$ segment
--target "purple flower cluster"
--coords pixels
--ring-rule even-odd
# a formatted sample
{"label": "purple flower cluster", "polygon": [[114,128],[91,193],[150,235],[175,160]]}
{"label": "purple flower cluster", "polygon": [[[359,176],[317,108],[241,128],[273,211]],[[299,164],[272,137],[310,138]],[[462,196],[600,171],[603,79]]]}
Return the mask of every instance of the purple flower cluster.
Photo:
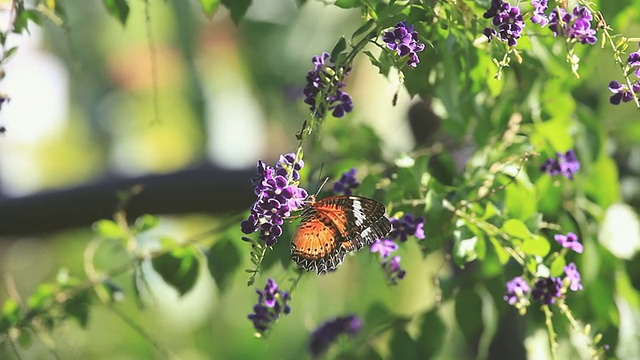
{"label": "purple flower cluster", "polygon": [[564,281],[569,282],[569,288],[573,291],[578,291],[583,289],[581,282],[581,276],[577,269],[576,265],[573,262],[564,267],[564,271],[566,275]]}
{"label": "purple flower cluster", "polygon": [[613,94],[609,100],[612,105],[618,105],[622,102],[631,102],[634,98],[634,94],[638,94],[640,91],[640,82],[633,83],[631,89],[630,89],[628,85],[620,83],[614,80],[610,82],[608,88]]}
{"label": "purple flower cluster", "polygon": [[491,0],[491,6],[483,15],[484,18],[493,18],[492,23],[495,28],[485,28],[483,34],[490,40],[496,37],[510,46],[515,46],[518,40],[521,36],[522,31],[525,26],[522,16],[518,7],[509,4],[501,0]]}
{"label": "purple flower cluster", "polygon": [[[636,79],[635,83],[631,83],[631,87],[627,84],[621,84],[615,80],[610,82],[608,88],[613,94],[609,100],[611,104],[618,105],[622,102],[631,102],[634,98],[634,94],[640,93],[640,81]],[[628,71],[633,73],[637,78],[640,78],[640,50],[630,53],[627,61]]]}
{"label": "purple flower cluster", "polygon": [[567,248],[573,250],[577,253],[582,253],[584,248],[582,244],[578,240],[578,236],[574,233],[570,232],[566,235],[558,234],[554,235],[554,239],[564,248]]}
{"label": "purple flower cluster", "polygon": [[530,292],[532,299],[541,301],[543,304],[548,305],[555,303],[555,299],[562,297],[566,290],[563,285],[574,291],[582,290],[581,277],[576,266],[573,262],[564,267],[564,271],[565,275],[564,279],[553,277],[554,276],[538,278],[534,285],[533,290],[531,290],[529,284],[521,277],[516,277],[506,283],[507,291],[503,298],[506,301],[511,305],[515,305],[518,308],[522,308],[528,304],[527,296]]}
{"label": "purple flower cluster", "polygon": [[312,332],[308,346],[310,352],[313,358],[317,358],[326,352],[332,343],[334,343],[340,335],[345,334],[352,336],[357,335],[363,326],[362,320],[357,315],[350,315],[346,316],[340,317],[325,322]]}
{"label": "purple flower cluster", "polygon": [[419,62],[419,59],[416,53],[423,51],[425,47],[425,44],[419,42],[418,36],[418,32],[414,30],[413,24],[408,26],[402,21],[397,23],[393,29],[383,33],[382,39],[386,44],[389,49],[396,52],[398,56],[402,58],[407,57],[407,66],[416,67]]}
{"label": "purple flower cluster", "polygon": [[281,314],[288,315],[291,310],[287,303],[291,298],[288,292],[279,290],[277,284],[273,279],[269,278],[263,291],[255,289],[258,294],[258,302],[253,309],[254,313],[248,315],[248,319],[252,321],[255,329],[260,335],[264,335],[270,329],[272,324],[278,319]]}
{"label": "purple flower cluster", "polygon": [[388,282],[393,285],[397,284],[401,280],[405,277],[406,271],[400,267],[400,263],[401,257],[399,256],[392,256],[394,257],[389,257],[385,259],[381,262],[382,267],[385,272]]}
{"label": "purple flower cluster", "polygon": [[541,278],[537,280],[532,291],[532,298],[535,300],[539,300],[544,304],[549,305],[554,303],[556,298],[560,298],[563,293],[563,284],[566,284],[571,291],[578,291],[583,289],[581,282],[581,277],[578,271],[576,266],[573,262],[564,267],[565,278],[563,279],[553,277]]}
{"label": "purple flower cluster", "polygon": [[341,80],[350,73],[350,68],[346,68],[338,70],[334,61],[329,54],[325,52],[320,55],[316,55],[311,59],[314,65],[314,69],[307,72],[306,78],[308,82],[303,90],[305,97],[305,103],[310,104],[310,109],[316,118],[323,118],[326,114],[327,110],[332,111],[332,115],[337,118],[341,118],[347,113],[353,111],[353,103],[351,97],[345,92],[341,90],[345,85]]}
{"label": "purple flower cluster", "polygon": [[352,195],[352,189],[356,188],[361,184],[355,179],[356,169],[352,168],[347,172],[343,173],[338,181],[333,184],[333,191],[338,194]]}
{"label": "purple flower cluster", "polygon": [[392,224],[392,229],[388,236],[389,238],[394,239],[398,239],[403,242],[407,240],[409,236],[415,236],[420,239],[424,239],[425,236],[423,228],[425,219],[422,217],[415,217],[410,214],[406,214],[400,219],[392,218],[390,220]]}
{"label": "purple flower cluster", "polygon": [[530,288],[527,282],[521,277],[516,277],[506,283],[507,292],[503,298],[511,305],[518,303],[522,304],[526,303],[526,295],[530,292]]}
{"label": "purple flower cluster", "polygon": [[571,39],[575,39],[583,44],[589,44],[594,45],[597,41],[596,35],[596,30],[591,28],[591,21],[593,20],[593,16],[590,10],[586,7],[575,6],[571,14],[564,9],[559,7],[552,10],[548,19],[549,28],[554,34],[554,36],[561,34]]}
{"label": "purple flower cluster", "polygon": [[382,258],[387,258],[390,254],[398,249],[398,245],[394,241],[386,239],[380,239],[373,242],[370,246],[370,251],[374,253],[379,253]]}
{"label": "purple flower cluster", "polygon": [[282,232],[282,225],[286,217],[290,216],[291,211],[300,209],[308,194],[306,190],[297,186],[300,177],[299,171],[305,165],[301,159],[296,160],[296,154],[290,153],[281,156],[275,168],[265,165],[262,161],[258,161],[257,167],[258,177],[252,180],[254,187],[254,191],[258,198],[251,207],[249,217],[241,223],[242,233],[249,234],[259,230],[261,239],[269,246],[275,245]]}
{"label": "purple flower cluster", "polygon": [[542,278],[537,280],[532,291],[532,298],[535,300],[540,300],[543,304],[550,305],[555,303],[555,299],[561,296],[562,285],[562,281],[560,278],[550,277]]}
{"label": "purple flower cluster", "polygon": [[569,149],[565,154],[560,153],[556,153],[556,158],[549,158],[540,166],[540,170],[547,173],[552,176],[557,175],[562,175],[569,179],[573,180],[573,174],[579,171],[580,167],[580,163],[574,151]]}
{"label": "purple flower cluster", "polygon": [[[627,63],[632,70],[635,68],[635,70],[634,75],[639,78],[640,78],[640,50],[638,50],[638,51],[630,53],[628,59],[627,58]],[[640,43],[638,43],[639,48],[640,47]]]}
{"label": "purple flower cluster", "polygon": [[536,24],[540,24],[542,27],[546,26],[549,22],[549,20],[545,13],[548,9],[548,0],[531,0],[531,4],[534,8],[533,14],[531,19],[532,23]]}
{"label": "purple flower cluster", "polygon": [[404,278],[406,271],[400,267],[401,256],[395,256],[391,257],[390,254],[398,249],[398,245],[394,241],[387,239],[379,239],[370,245],[370,251],[374,253],[379,253],[381,258],[381,265],[389,283],[394,285]]}

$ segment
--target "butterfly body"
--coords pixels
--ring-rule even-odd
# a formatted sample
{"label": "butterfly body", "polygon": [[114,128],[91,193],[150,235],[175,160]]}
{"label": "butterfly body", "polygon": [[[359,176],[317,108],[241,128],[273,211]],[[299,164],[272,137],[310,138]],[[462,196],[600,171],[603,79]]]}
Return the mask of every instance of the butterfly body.
{"label": "butterfly body", "polygon": [[391,224],[385,213],[384,205],[375,200],[357,196],[334,196],[316,201],[312,201],[302,210],[300,224],[292,239],[292,259],[302,268],[308,271],[315,271],[319,274],[334,270],[340,265],[348,252],[356,251],[387,235],[391,229]]}

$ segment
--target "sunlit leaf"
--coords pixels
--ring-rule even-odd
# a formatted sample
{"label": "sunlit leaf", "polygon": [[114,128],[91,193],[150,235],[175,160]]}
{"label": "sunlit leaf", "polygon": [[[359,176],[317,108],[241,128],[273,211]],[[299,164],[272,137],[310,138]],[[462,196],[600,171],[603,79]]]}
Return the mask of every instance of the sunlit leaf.
{"label": "sunlit leaf", "polygon": [[340,8],[347,9],[354,8],[360,5],[360,1],[358,0],[336,0],[335,5],[336,6]]}
{"label": "sunlit leaf", "polygon": [[535,255],[543,257],[549,253],[550,249],[550,245],[549,241],[545,238],[539,235],[533,235],[525,239],[519,249],[526,254],[531,255]]}
{"label": "sunlit leaf", "polygon": [[95,222],[92,227],[94,232],[101,237],[105,239],[112,240],[117,240],[126,238],[126,233],[118,224],[111,220],[105,220],[100,220]]}
{"label": "sunlit leaf", "polygon": [[514,238],[523,240],[528,238],[532,235],[526,226],[523,222],[517,219],[509,219],[502,225],[501,230],[508,234],[510,236]]}
{"label": "sunlit leaf", "polygon": [[145,214],[137,219],[132,230],[137,234],[147,231],[157,226],[159,222],[159,218],[155,216],[149,214]]}
{"label": "sunlit leaf", "polygon": [[453,260],[457,265],[461,266],[476,259],[478,256],[476,251],[476,247],[478,242],[478,238],[467,226],[463,225],[456,228],[453,233],[454,237]]}
{"label": "sunlit leaf", "polygon": [[557,277],[561,276],[564,272],[564,267],[566,264],[565,258],[561,256],[557,256],[553,261],[551,264],[550,269],[551,276]]}
{"label": "sunlit leaf", "polygon": [[213,16],[217,9],[220,3],[220,0],[199,0],[201,5],[201,7],[206,16],[210,18]]}

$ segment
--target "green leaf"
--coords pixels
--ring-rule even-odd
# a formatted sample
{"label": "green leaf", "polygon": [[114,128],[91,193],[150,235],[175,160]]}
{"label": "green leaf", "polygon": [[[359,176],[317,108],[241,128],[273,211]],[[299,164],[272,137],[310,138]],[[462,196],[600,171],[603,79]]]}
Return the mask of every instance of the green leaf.
{"label": "green leaf", "polygon": [[469,288],[466,288],[461,291],[455,299],[455,316],[458,327],[462,332],[467,342],[473,342],[483,330],[482,307],[482,300],[478,294]]}
{"label": "green leaf", "polygon": [[130,10],[127,0],[102,0],[109,13],[114,17],[120,21],[122,25],[126,25],[126,23]]}
{"label": "green leaf", "polygon": [[152,261],[153,267],[156,271],[166,282],[177,290],[181,296],[182,296],[192,289],[196,282],[199,270],[198,259],[192,250],[184,248],[179,248],[170,253],[164,254],[153,259]]}
{"label": "green leaf", "polygon": [[333,4],[336,6],[340,8],[347,9],[358,7],[360,5],[360,1],[358,0],[338,0]]}
{"label": "green leaf", "polygon": [[461,266],[476,259],[478,255],[476,251],[476,247],[479,239],[466,225],[462,224],[453,231],[454,238],[453,259],[457,265]]}
{"label": "green leaf", "polygon": [[159,222],[159,218],[155,216],[149,214],[145,214],[138,218],[135,223],[133,228],[133,232],[137,234],[144,232],[153,228],[157,226]]}
{"label": "green leaf", "polygon": [[104,219],[106,220],[100,220],[94,223],[92,227],[93,231],[98,235],[103,238],[109,240],[114,240],[125,239],[126,235],[125,231],[118,226],[118,224],[113,221]]}
{"label": "green leaf", "polygon": [[334,61],[338,61],[338,58],[341,52],[342,53],[346,48],[346,39],[342,35],[330,53],[331,59],[334,59]]}
{"label": "green leaf", "polygon": [[495,216],[497,216],[501,215],[501,210],[497,208],[493,202],[487,202],[484,212],[481,218],[481,220],[485,221]]}
{"label": "green leaf", "polygon": [[5,51],[2,60],[2,62],[8,61],[16,52],[18,48],[19,47],[12,47]]}
{"label": "green leaf", "polygon": [[550,245],[549,241],[545,238],[539,235],[532,235],[532,236],[524,240],[523,244],[519,248],[523,253],[530,255],[535,255],[543,257],[549,253],[550,249]]}
{"label": "green leaf", "polygon": [[501,230],[508,234],[510,236],[514,238],[523,240],[528,238],[532,236],[527,227],[523,222],[517,219],[509,219],[502,225]]}
{"label": "green leaf", "polygon": [[38,12],[35,10],[26,10],[19,6],[13,25],[12,31],[15,33],[21,33],[25,30],[29,31],[28,30],[28,25],[29,21],[33,22],[36,24],[40,24],[40,20]]}
{"label": "green leaf", "polygon": [[526,226],[531,232],[536,233],[540,230],[540,225],[542,222],[543,218],[543,214],[541,213],[536,213],[524,221]]}
{"label": "green leaf", "polygon": [[21,329],[18,339],[18,343],[22,349],[27,349],[31,346],[33,342],[31,332],[26,329]]}
{"label": "green leaf", "polygon": [[252,0],[222,0],[222,4],[230,11],[232,20],[237,24],[242,20],[248,9],[251,4]]}
{"label": "green leaf", "polygon": [[199,0],[201,5],[201,7],[205,15],[210,18],[213,16],[218,7],[220,3],[220,0]]}
{"label": "green leaf", "polygon": [[74,296],[66,301],[64,305],[64,309],[67,314],[73,318],[78,321],[78,322],[82,328],[86,328],[88,321],[90,302],[89,290],[85,290],[78,293]]}
{"label": "green leaf", "polygon": [[0,318],[0,332],[3,333],[7,331],[10,327],[14,325],[19,321],[21,317],[20,308],[19,304],[13,299],[9,298],[5,302],[2,308],[2,315]]}
{"label": "green leaf", "polygon": [[561,276],[564,272],[564,266],[566,265],[566,261],[564,257],[560,256],[557,256],[552,262],[550,268],[550,275],[556,277],[557,277]]}
{"label": "green leaf", "polygon": [[36,291],[28,298],[27,302],[27,306],[32,309],[37,310],[41,310],[54,299],[55,290],[53,285],[48,283],[44,283],[39,285]]}
{"label": "green leaf", "polygon": [[503,247],[498,239],[490,235],[489,239],[492,244],[496,254],[500,263],[504,265],[505,264],[509,261],[510,257],[509,253]]}
{"label": "green leaf", "polygon": [[418,358],[418,351],[417,344],[404,329],[398,329],[393,332],[393,336],[391,339],[389,344],[391,352],[396,358],[401,359],[414,359]]}
{"label": "green leaf", "polygon": [[[376,23],[374,19],[371,19],[368,21],[354,32],[352,36],[352,41],[359,36],[368,32],[374,27]],[[370,34],[372,38],[375,34]]]}
{"label": "green leaf", "polygon": [[226,238],[215,243],[207,252],[207,256],[208,268],[211,275],[213,277],[221,292],[225,290],[231,282],[234,274],[240,264],[241,258],[240,253],[232,241]]}
{"label": "green leaf", "polygon": [[445,324],[438,314],[436,310],[433,310],[428,312],[423,316],[422,323],[420,327],[421,332],[418,342],[421,352],[421,358],[426,359],[434,359],[445,343],[445,338],[447,331]]}

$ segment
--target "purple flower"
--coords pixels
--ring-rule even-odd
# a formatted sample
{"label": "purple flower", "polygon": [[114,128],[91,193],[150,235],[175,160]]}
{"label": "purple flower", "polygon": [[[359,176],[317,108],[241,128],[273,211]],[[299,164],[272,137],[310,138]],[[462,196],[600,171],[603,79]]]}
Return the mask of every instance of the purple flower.
{"label": "purple flower", "polygon": [[531,0],[531,4],[534,8],[533,15],[531,19],[532,23],[538,24],[542,27],[546,26],[549,22],[549,20],[545,13],[548,8],[548,0]]}
{"label": "purple flower", "polygon": [[397,23],[393,29],[383,33],[382,39],[386,44],[389,49],[395,51],[400,58],[407,56],[407,65],[414,67],[419,63],[419,59],[416,53],[424,50],[425,46],[424,44],[419,42],[418,33],[414,29],[413,25],[407,26],[403,20],[402,22]]}
{"label": "purple flower", "polygon": [[317,358],[318,357],[327,351],[331,344],[335,342],[340,335],[347,334],[353,337],[358,334],[364,324],[361,319],[354,315],[349,315],[347,316],[339,317],[325,322],[312,332],[308,346],[310,352],[313,358]]}
{"label": "purple flower", "polygon": [[556,153],[556,158],[549,158],[540,166],[540,170],[547,173],[552,176],[556,175],[560,175],[564,176],[569,179],[573,180],[573,174],[578,172],[580,168],[580,163],[574,151],[569,149],[565,154],[560,153]]}
{"label": "purple flower", "polygon": [[503,298],[506,301],[511,305],[513,305],[517,302],[520,302],[527,299],[524,297],[530,292],[530,288],[527,282],[521,277],[516,277],[506,283],[507,292]]}
{"label": "purple flower", "polygon": [[555,298],[559,298],[561,295],[562,282],[561,279],[552,277],[546,278],[541,278],[536,282],[532,291],[532,298],[535,300],[540,300],[543,304],[550,305],[555,303]]}
{"label": "purple flower", "polygon": [[[636,77],[640,77],[640,50],[638,50],[638,51],[630,53],[627,62],[629,66],[633,69],[634,67],[636,68],[635,73],[634,73]],[[640,43],[638,45],[640,48]]]}
{"label": "purple flower", "polygon": [[333,191],[338,194],[352,195],[352,189],[356,188],[361,184],[355,179],[356,169],[352,168],[347,172],[343,173],[338,181],[333,184]]}
{"label": "purple flower", "polygon": [[578,291],[583,289],[581,282],[580,284],[581,278],[580,274],[578,271],[576,266],[573,262],[564,267],[564,271],[566,275],[565,280],[569,280],[569,288],[573,291]]}
{"label": "purple flower", "polygon": [[280,291],[277,284],[273,279],[269,278],[264,289],[264,291],[256,290],[258,297],[258,302],[253,308],[253,313],[248,315],[248,319],[253,322],[254,327],[260,336],[266,335],[273,324],[280,316],[289,314],[291,310],[287,303],[290,299],[289,293],[285,291]]}
{"label": "purple flower", "polygon": [[241,222],[241,229],[243,233],[248,234],[257,231],[261,232],[259,236],[269,247],[275,245],[282,232],[282,225],[286,217],[290,216],[291,211],[300,209],[308,195],[305,189],[298,187],[299,171],[305,164],[300,158],[297,162],[295,154],[286,154],[281,156],[275,168],[265,165],[262,161],[258,161],[257,166],[258,177],[252,180],[254,187],[254,192],[257,196],[257,200],[250,208],[250,214],[247,219]]}
{"label": "purple flower", "polygon": [[398,246],[394,241],[387,239],[379,239],[370,245],[370,251],[374,253],[379,253],[381,260],[380,264],[387,279],[390,284],[394,285],[404,278],[406,271],[400,267],[400,256],[391,257],[390,254],[397,250]]}
{"label": "purple flower", "polygon": [[392,239],[400,239],[400,241],[406,241],[409,236],[415,236],[420,239],[424,239],[425,236],[423,228],[425,219],[421,217],[415,218],[410,214],[406,213],[401,219],[392,218],[391,221],[392,225],[392,229],[388,236]]}
{"label": "purple flower", "polygon": [[554,239],[564,248],[571,249],[578,253],[582,253],[584,248],[582,244],[578,240],[578,236],[574,233],[570,232],[566,235],[558,234],[554,235]]}
{"label": "purple flower", "polygon": [[381,239],[376,241],[370,245],[370,251],[374,253],[378,252],[383,259],[389,256],[389,254],[397,250],[398,246],[394,241],[386,239]]}
{"label": "purple flower", "polygon": [[350,68],[346,67],[338,69],[334,61],[327,52],[312,58],[314,69],[307,72],[306,78],[308,83],[303,90],[305,97],[305,101],[310,107],[311,111],[316,118],[322,118],[326,115],[327,111],[332,111],[332,115],[337,118],[341,118],[347,113],[353,111],[353,103],[351,98],[345,91],[339,90],[346,85],[341,81],[350,73]]}
{"label": "purple flower", "polygon": [[569,13],[563,8],[556,8],[552,10],[549,16],[549,28],[554,34],[554,36],[561,34],[571,39],[575,39],[583,44],[594,44],[597,40],[596,35],[596,30],[591,29],[591,22],[593,18],[591,11],[585,7],[575,6],[573,10],[573,15]]}
{"label": "purple flower", "polygon": [[634,93],[636,94],[640,92],[640,82],[633,83],[630,91],[629,87],[625,84],[621,84],[616,81],[610,81],[608,89],[614,94],[609,98],[610,103],[614,105],[618,105],[622,102],[628,102],[632,101],[634,97]]}
{"label": "purple flower", "polygon": [[382,261],[381,265],[385,272],[388,282],[393,285],[397,284],[401,280],[403,279],[406,274],[406,271],[400,267],[400,263],[401,257],[399,256],[392,257],[388,257]]}
{"label": "purple flower", "polygon": [[522,15],[520,13],[518,7],[513,7],[507,3],[500,0],[492,0],[491,6],[483,15],[484,18],[493,18],[492,23],[497,30],[486,28],[482,33],[491,40],[494,36],[511,46],[515,46],[518,40],[521,36],[522,31],[525,26]]}

